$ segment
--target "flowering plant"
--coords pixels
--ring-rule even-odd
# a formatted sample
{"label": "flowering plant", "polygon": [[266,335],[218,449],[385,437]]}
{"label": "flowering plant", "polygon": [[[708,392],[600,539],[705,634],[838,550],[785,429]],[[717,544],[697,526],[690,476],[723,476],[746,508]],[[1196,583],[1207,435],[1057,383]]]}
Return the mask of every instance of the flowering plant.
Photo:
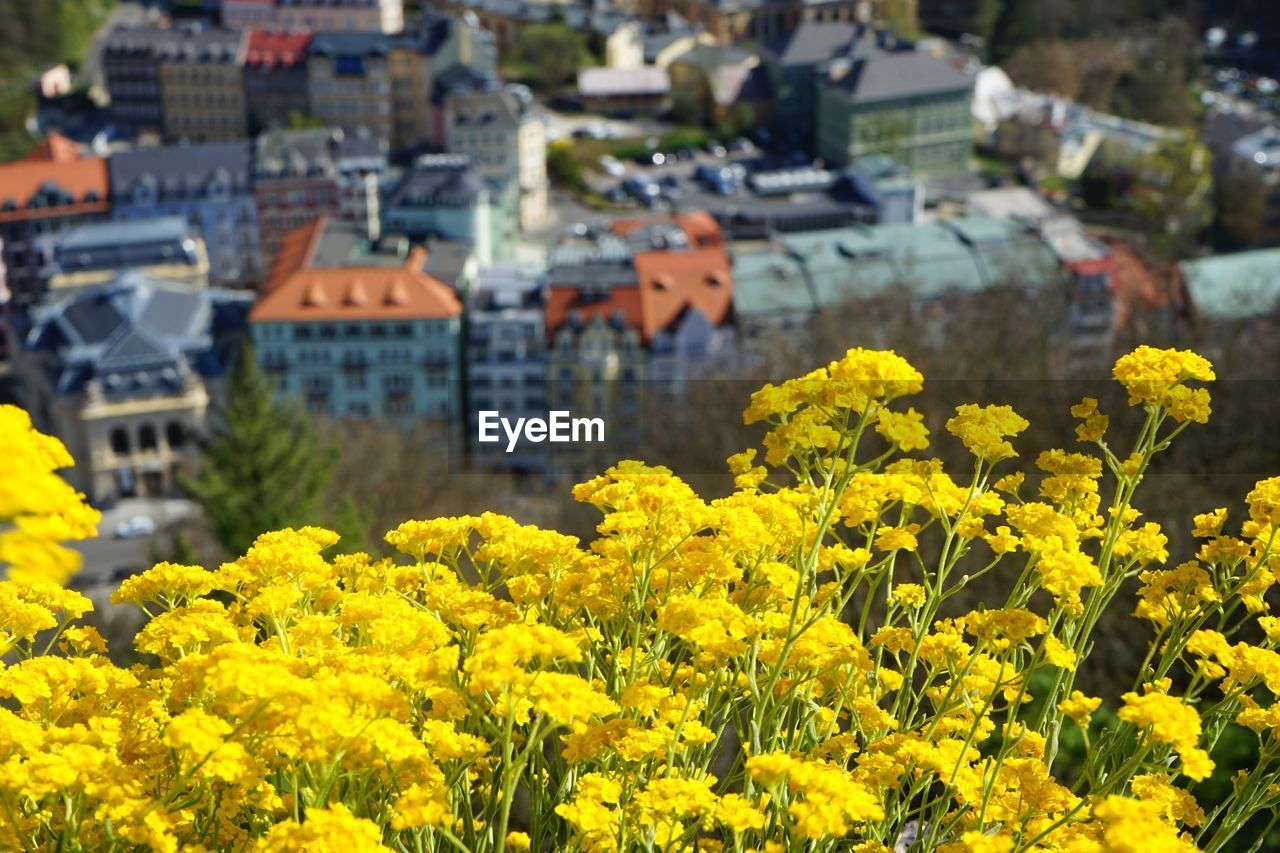
{"label": "flowering plant", "polygon": [[[826,368],[755,393],[745,419],[768,424],[762,461],[750,450],[729,459],[737,490],[706,502],[666,469],[626,461],[573,490],[603,515],[591,544],[494,515],[407,522],[386,536],[403,557],[325,556],[338,536],[316,527],[265,533],[245,555],[216,569],[162,563],[124,582],[114,596],[149,616],[134,645],[154,662],[122,669],[109,661],[100,635],[77,622],[90,603],[58,584],[74,566],[58,541],[91,533],[95,517],[53,472],[70,461],[56,441],[35,433],[19,409],[0,409],[0,439],[11,452],[0,485],[0,517],[13,521],[0,543],[10,576],[0,587],[0,829],[3,849],[403,850],[1065,851],[1224,849],[1255,815],[1280,815],[1280,624],[1262,598],[1275,579],[1280,479],[1262,481],[1248,496],[1249,517],[1232,536],[1223,509],[1195,517],[1196,559],[1167,568],[1166,537],[1132,505],[1147,468],[1181,431],[1208,418],[1211,365],[1195,354],[1142,348],[1120,359],[1114,372],[1145,419],[1132,449],[1110,446],[1107,418],[1089,398],[1072,408],[1085,452],[1047,450],[1029,471],[1008,471],[1026,421],[1007,406],[961,406],[945,427],[974,457],[958,480],[920,453],[930,445],[922,415],[895,402],[922,389],[922,375],[894,353],[853,350]],[[1134,578],[1151,641],[1133,690],[1107,698],[1086,696],[1074,681],[1101,616]],[[1232,722],[1258,733],[1260,759],[1207,814],[1196,787],[1212,773],[1214,744]],[[955,614],[956,593],[983,574],[1006,578],[1004,601]],[[1086,744],[1080,776],[1069,785],[1053,775],[1066,729],[1075,727]],[[1103,702],[1117,708],[1115,725],[1100,731],[1088,724]]]}

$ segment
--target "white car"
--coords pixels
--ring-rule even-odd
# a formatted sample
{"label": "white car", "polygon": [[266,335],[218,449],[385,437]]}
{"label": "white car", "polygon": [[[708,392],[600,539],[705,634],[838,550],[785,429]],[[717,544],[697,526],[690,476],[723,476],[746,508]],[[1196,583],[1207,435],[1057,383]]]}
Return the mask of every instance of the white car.
{"label": "white car", "polygon": [[626,167],[620,160],[610,155],[603,155],[599,160],[599,164],[602,170],[611,177],[619,178],[625,176],[626,172]]}
{"label": "white car", "polygon": [[156,522],[150,517],[143,515],[136,515],[120,521],[116,526],[114,532],[115,538],[122,539],[137,538],[154,534],[157,529]]}

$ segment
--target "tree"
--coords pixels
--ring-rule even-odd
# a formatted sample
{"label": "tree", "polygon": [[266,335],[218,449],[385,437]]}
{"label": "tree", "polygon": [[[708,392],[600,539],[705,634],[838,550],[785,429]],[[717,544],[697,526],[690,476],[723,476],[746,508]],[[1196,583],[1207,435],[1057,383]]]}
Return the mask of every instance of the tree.
{"label": "tree", "polygon": [[1206,147],[1189,134],[1184,133],[1169,138],[1139,164],[1136,176],[1138,183],[1132,191],[1132,207],[1145,224],[1154,249],[1165,260],[1175,261],[1189,257],[1196,251],[1198,234],[1211,222],[1213,181],[1210,166],[1210,155]]}
{"label": "tree", "polygon": [[1082,87],[1082,67],[1078,62],[1071,46],[1061,40],[1037,43],[1018,48],[1003,67],[1018,85],[1037,91],[1055,94],[1070,100],[1078,100]]}
{"label": "tree", "polygon": [[321,503],[337,460],[337,446],[319,440],[305,411],[294,401],[277,402],[271,380],[262,373],[250,348],[244,348],[235,363],[230,377],[227,402],[214,410],[214,425],[208,436],[200,440],[202,463],[198,476],[179,478],[180,487],[201,506],[215,538],[230,556],[243,554],[261,532],[323,522]]}
{"label": "tree", "polygon": [[562,21],[527,26],[521,32],[512,50],[510,69],[531,87],[543,93],[555,94],[575,81],[578,69],[593,64],[594,60],[582,35]]}

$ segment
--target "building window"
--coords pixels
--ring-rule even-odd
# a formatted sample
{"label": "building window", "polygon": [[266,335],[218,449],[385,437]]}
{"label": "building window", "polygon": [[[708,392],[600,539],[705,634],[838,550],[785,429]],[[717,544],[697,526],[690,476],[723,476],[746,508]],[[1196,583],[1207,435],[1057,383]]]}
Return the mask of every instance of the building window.
{"label": "building window", "polygon": [[169,447],[176,450],[182,448],[186,442],[186,431],[183,425],[176,421],[170,421],[165,427],[166,441]]}
{"label": "building window", "polygon": [[122,455],[127,455],[130,451],[130,443],[128,433],[122,428],[114,428],[110,434],[110,442],[112,450],[115,454]]}
{"label": "building window", "polygon": [[156,451],[158,443],[156,430],[152,425],[148,424],[142,426],[139,431],[139,449],[142,451]]}

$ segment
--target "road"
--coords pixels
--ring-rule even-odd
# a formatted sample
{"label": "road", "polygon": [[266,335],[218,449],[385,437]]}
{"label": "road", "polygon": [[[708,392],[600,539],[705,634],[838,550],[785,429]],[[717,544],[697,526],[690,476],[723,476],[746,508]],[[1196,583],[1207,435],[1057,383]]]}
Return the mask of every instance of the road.
{"label": "road", "polygon": [[[104,511],[102,521],[98,524],[99,536],[70,544],[83,555],[82,567],[71,583],[76,587],[113,586],[125,576],[148,568],[153,562],[153,550],[159,534],[176,523],[194,518],[198,511],[193,502],[177,499],[159,499],[131,498],[121,501],[109,510]],[[116,538],[114,533],[120,522],[136,516],[148,516],[156,522],[157,535],[126,539]]]}

